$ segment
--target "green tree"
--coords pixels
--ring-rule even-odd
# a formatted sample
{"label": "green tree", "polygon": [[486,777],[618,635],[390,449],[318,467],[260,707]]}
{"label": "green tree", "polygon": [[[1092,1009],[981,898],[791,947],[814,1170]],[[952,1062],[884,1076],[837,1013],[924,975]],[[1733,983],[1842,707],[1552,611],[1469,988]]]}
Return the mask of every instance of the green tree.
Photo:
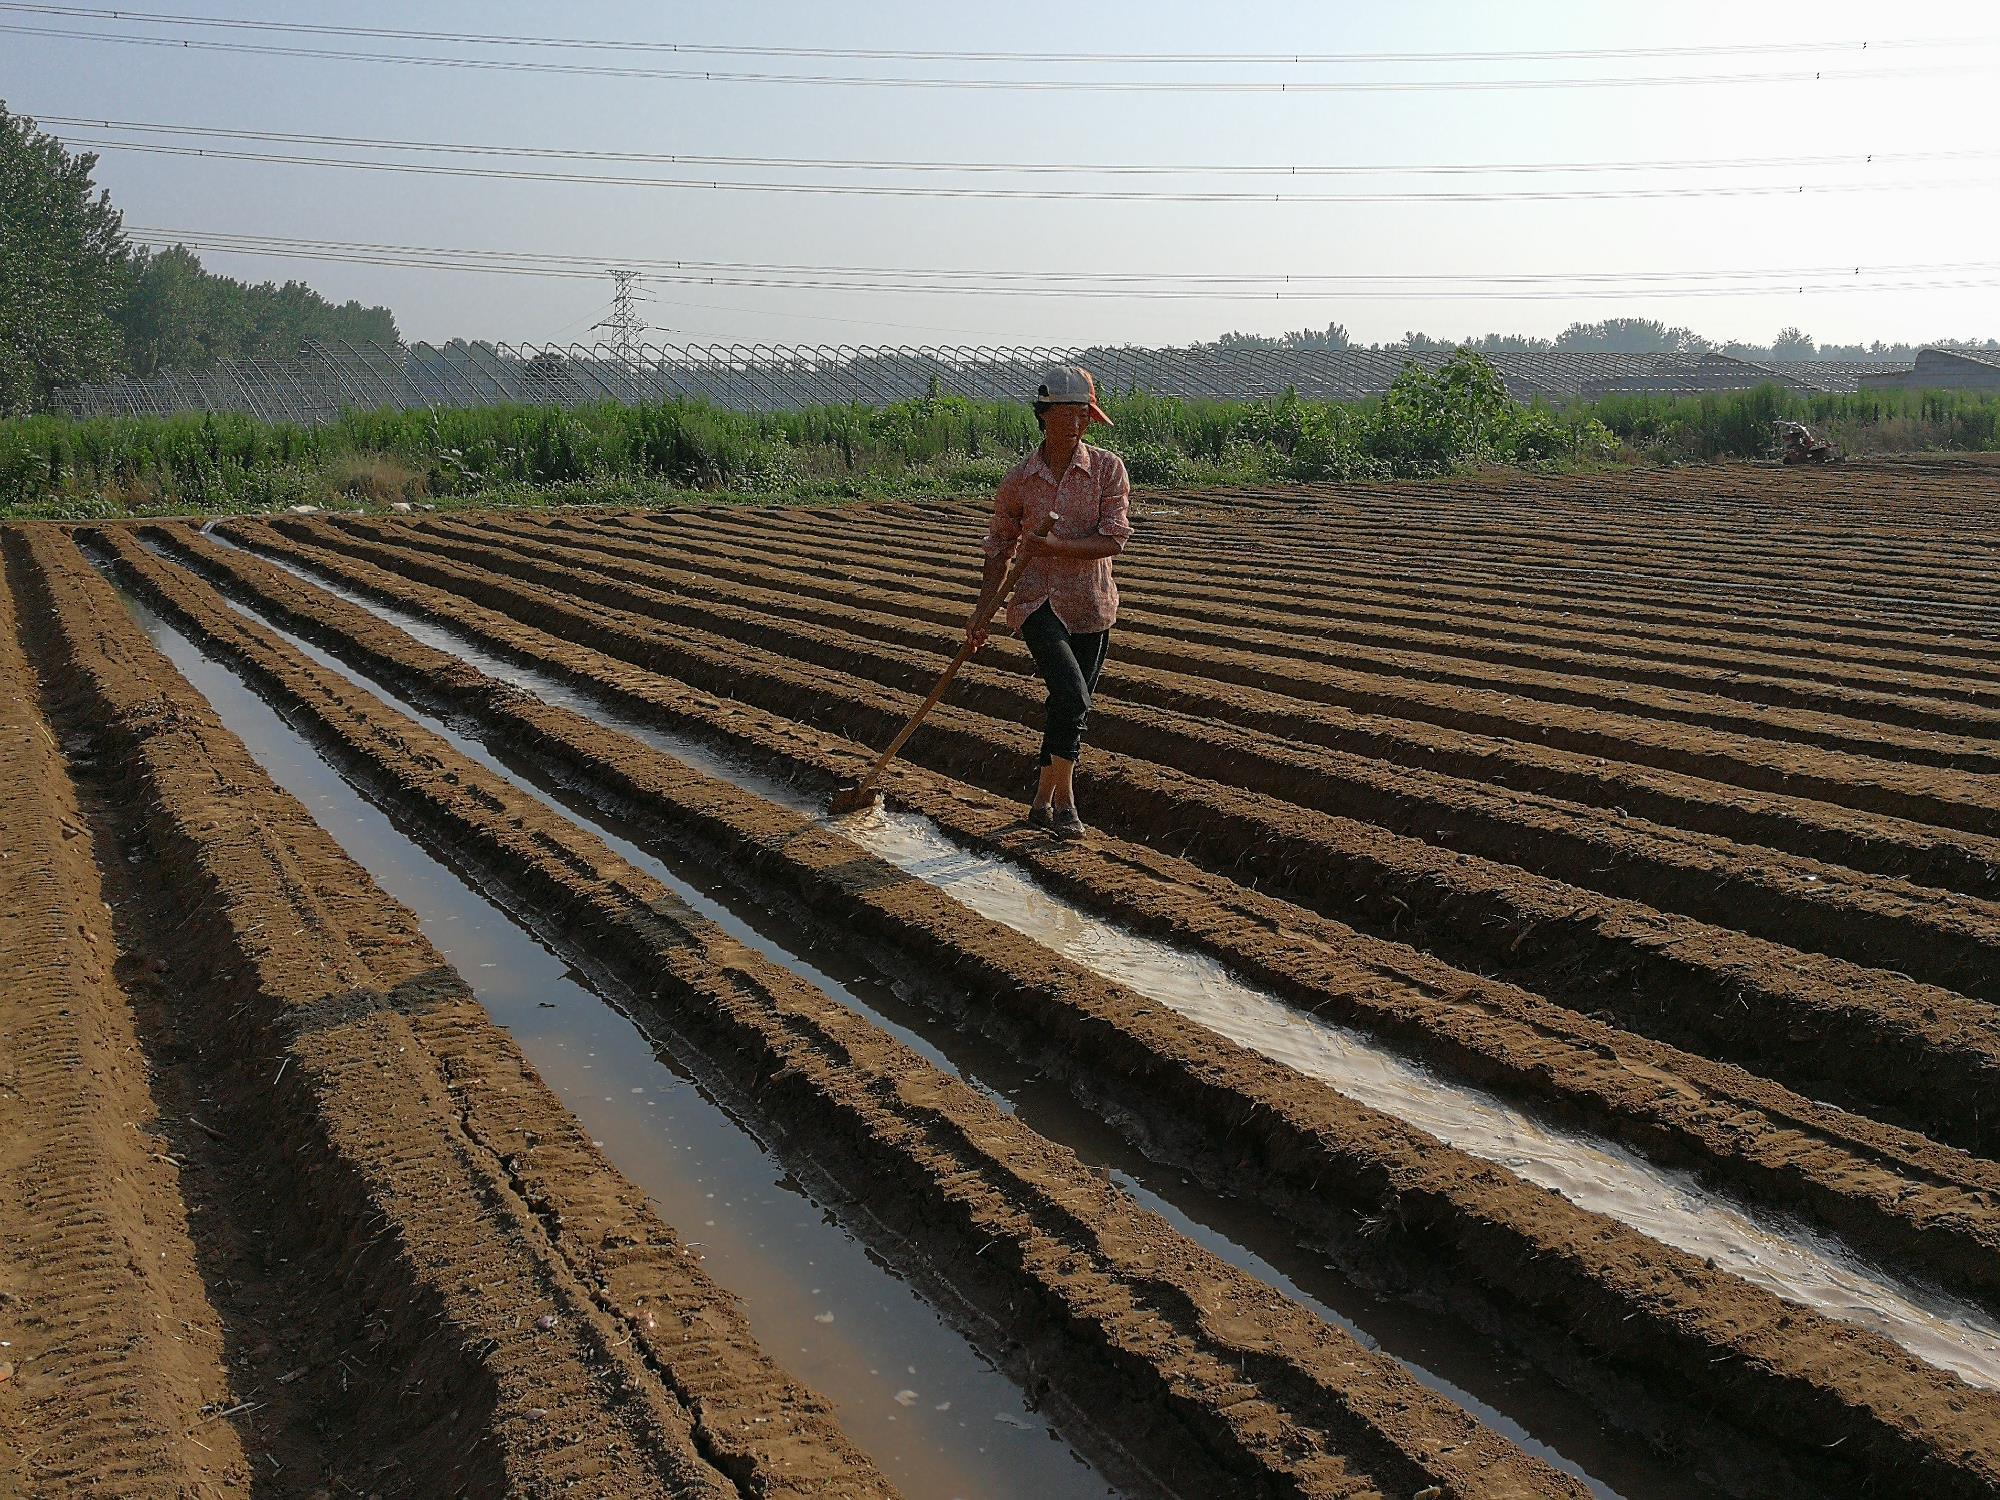
{"label": "green tree", "polygon": [[205,334],[211,323],[206,275],[195,255],[178,245],[156,255],[141,251],[136,259],[129,294],[119,314],[128,366],[142,376],[163,368],[205,365],[214,357],[214,339]]}
{"label": "green tree", "polygon": [[1712,347],[1710,341],[1684,327],[1670,327],[1657,320],[1628,317],[1614,317],[1595,323],[1574,322],[1557,337],[1554,347],[1560,351],[1641,353],[1701,353]]}
{"label": "green tree", "polygon": [[1282,343],[1289,347],[1329,350],[1344,350],[1352,347],[1352,341],[1346,326],[1330,321],[1324,330],[1304,329],[1288,332],[1282,335]]}
{"label": "green tree", "polygon": [[337,307],[303,282],[248,284],[206,270],[193,253],[178,245],[154,254],[140,253],[135,260],[130,295],[118,314],[130,366],[141,375],[172,367],[204,367],[219,360],[244,357],[291,359],[309,339],[390,345],[400,341],[393,315],[386,307],[364,307],[354,300]]}
{"label": "green tree", "polygon": [[1817,352],[1815,342],[1812,337],[1793,326],[1788,326],[1779,333],[1772,346],[1772,357],[1779,359],[1812,359]]}
{"label": "green tree", "polygon": [[1212,343],[1195,347],[1216,349],[1285,348],[1325,350],[1344,350],[1353,346],[1345,325],[1330,322],[1324,330],[1310,328],[1288,331],[1278,336],[1244,333],[1233,331],[1223,334]]}
{"label": "green tree", "polygon": [[95,154],[72,155],[61,143],[0,103],[0,413],[18,412],[40,403],[57,387],[109,377],[120,363],[121,339],[110,315],[124,289],[128,254],[119,214],[93,182]]}
{"label": "green tree", "polygon": [[1460,342],[1459,346],[1482,354],[1516,352],[1549,352],[1554,346],[1551,340],[1531,335],[1490,333],[1478,336],[1469,336]]}

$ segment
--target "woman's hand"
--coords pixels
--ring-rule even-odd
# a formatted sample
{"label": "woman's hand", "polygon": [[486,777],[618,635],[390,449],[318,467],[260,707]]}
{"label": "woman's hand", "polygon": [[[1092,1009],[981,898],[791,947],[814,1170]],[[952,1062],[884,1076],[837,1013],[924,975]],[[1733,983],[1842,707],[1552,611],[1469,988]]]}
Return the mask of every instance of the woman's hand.
{"label": "woman's hand", "polygon": [[1059,555],[1058,548],[1052,544],[1056,540],[1049,536],[1029,533],[1022,536],[1017,548],[1016,557],[1021,560]]}
{"label": "woman's hand", "polygon": [[970,656],[977,653],[989,639],[987,628],[970,620],[966,627],[964,640],[966,655]]}

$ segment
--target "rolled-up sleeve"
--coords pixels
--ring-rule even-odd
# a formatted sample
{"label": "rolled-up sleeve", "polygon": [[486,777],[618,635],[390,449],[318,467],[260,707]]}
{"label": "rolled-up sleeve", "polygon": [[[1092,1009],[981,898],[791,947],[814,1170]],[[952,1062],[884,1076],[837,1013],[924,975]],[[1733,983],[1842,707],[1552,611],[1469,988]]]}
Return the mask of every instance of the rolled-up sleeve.
{"label": "rolled-up sleeve", "polygon": [[982,550],[985,557],[991,559],[1007,555],[1020,536],[1023,505],[1020,485],[1015,476],[1010,473],[996,492],[986,537]]}
{"label": "rolled-up sleeve", "polygon": [[1117,541],[1121,553],[1132,532],[1129,517],[1130,484],[1124,462],[1115,455],[1105,455],[1108,459],[1100,493],[1100,518],[1098,532]]}

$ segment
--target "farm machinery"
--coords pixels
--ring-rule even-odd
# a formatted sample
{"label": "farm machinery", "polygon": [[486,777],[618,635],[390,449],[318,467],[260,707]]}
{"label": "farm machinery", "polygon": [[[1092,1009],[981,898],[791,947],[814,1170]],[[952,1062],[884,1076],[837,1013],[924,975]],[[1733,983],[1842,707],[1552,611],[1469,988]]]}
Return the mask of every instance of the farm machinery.
{"label": "farm machinery", "polygon": [[1773,422],[1775,444],[1781,462],[1788,466],[1806,464],[1828,464],[1838,462],[1842,456],[1825,441],[1817,437],[1803,423],[1787,420]]}

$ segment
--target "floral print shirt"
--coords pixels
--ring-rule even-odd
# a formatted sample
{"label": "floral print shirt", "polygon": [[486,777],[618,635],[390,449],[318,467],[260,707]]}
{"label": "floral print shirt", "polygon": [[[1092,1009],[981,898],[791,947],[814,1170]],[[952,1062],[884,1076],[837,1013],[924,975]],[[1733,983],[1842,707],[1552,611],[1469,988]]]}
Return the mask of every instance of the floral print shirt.
{"label": "floral print shirt", "polygon": [[[1121,551],[1132,530],[1128,520],[1130,486],[1124,461],[1116,454],[1080,442],[1065,472],[1059,477],[1051,472],[1039,447],[1005,476],[997,492],[983,550],[988,559],[1009,555],[1024,530],[1032,531],[1050,511],[1058,515],[1049,535],[1070,541],[1100,534],[1116,539]],[[1007,607],[1007,625],[1015,632],[1046,601],[1073,635],[1108,630],[1115,620],[1119,596],[1112,577],[1112,558],[1078,559],[1038,555],[1028,563]]]}

